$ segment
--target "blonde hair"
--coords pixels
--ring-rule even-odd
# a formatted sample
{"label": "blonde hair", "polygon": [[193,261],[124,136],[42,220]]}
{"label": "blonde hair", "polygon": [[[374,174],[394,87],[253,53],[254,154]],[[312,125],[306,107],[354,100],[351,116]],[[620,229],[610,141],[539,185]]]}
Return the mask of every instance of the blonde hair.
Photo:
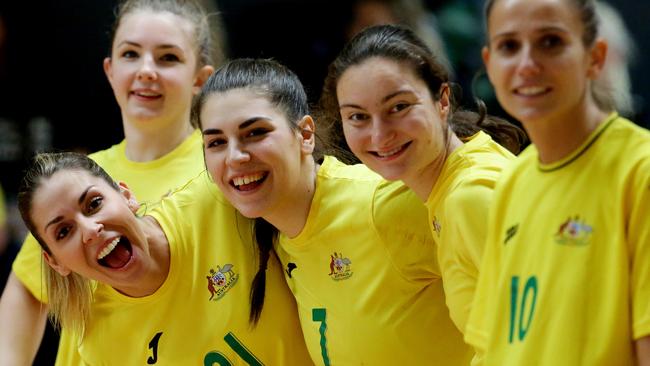
{"label": "blonde hair", "polygon": [[[64,170],[73,170],[84,171],[94,176],[104,179],[114,189],[119,190],[118,186],[106,172],[96,163],[84,154],[69,152],[65,153],[42,153],[35,156],[28,167],[18,189],[18,207],[22,218],[26,226],[40,245],[43,251],[52,256],[52,252],[39,234],[31,217],[33,197],[44,181],[52,177],[56,172]],[[71,273],[67,276],[62,276],[46,264],[43,269],[49,302],[49,317],[55,327],[63,327],[83,336],[85,325],[90,315],[90,311],[93,298],[94,282],[75,273]]]}

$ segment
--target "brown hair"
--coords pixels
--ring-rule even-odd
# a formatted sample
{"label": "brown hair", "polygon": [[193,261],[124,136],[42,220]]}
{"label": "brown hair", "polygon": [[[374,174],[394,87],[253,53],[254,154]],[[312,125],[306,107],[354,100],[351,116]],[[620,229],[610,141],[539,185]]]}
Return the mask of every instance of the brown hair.
{"label": "brown hair", "polygon": [[[381,25],[368,28],[356,35],[344,48],[334,61],[330,64],[319,103],[319,120],[325,123],[326,131],[330,139],[338,141],[342,146],[345,142],[342,130],[336,86],[341,76],[347,69],[372,57],[379,57],[410,65],[416,76],[425,82],[435,101],[439,100],[442,84],[451,84],[446,70],[422,41],[408,28],[395,25]],[[480,130],[487,132],[499,143],[514,153],[518,153],[527,138],[522,129],[502,119],[487,115],[485,104],[477,99],[479,114],[469,111],[459,110],[454,93],[459,91],[460,87],[450,87],[451,112],[448,118],[449,125],[454,133],[461,139],[468,138]]]}

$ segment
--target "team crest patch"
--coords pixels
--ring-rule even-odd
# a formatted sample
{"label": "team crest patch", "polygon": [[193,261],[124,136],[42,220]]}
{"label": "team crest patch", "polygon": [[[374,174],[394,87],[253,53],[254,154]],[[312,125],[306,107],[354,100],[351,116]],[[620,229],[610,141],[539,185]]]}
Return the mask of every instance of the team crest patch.
{"label": "team crest patch", "polygon": [[348,279],[353,273],[350,268],[351,264],[351,260],[347,257],[343,257],[342,253],[334,252],[331,256],[330,265],[330,271],[329,275],[332,279],[336,281]]}
{"label": "team crest patch", "polygon": [[554,236],[556,243],[569,246],[581,246],[588,245],[590,241],[593,232],[593,228],[582,220],[581,221],[578,215],[573,218],[570,217],[560,225],[558,231]]}
{"label": "team crest patch", "polygon": [[432,223],[433,229],[439,237],[441,232],[441,226],[440,222],[436,216],[434,216]]}
{"label": "team crest patch", "polygon": [[206,276],[208,283],[207,288],[210,293],[209,301],[216,301],[223,297],[236,283],[239,277],[239,275],[233,271],[233,264],[226,264],[222,267],[217,265],[216,270],[212,268],[209,269],[209,275]]}

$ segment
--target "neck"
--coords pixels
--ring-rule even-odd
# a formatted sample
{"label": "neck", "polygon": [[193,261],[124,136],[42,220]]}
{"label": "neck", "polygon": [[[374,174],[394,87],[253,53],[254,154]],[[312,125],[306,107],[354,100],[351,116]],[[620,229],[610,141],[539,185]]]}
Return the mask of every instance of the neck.
{"label": "neck", "polygon": [[539,159],[542,164],[549,164],[560,160],[566,157],[582,145],[591,134],[604,121],[609,113],[601,111],[594,103],[585,103],[581,107],[567,113],[563,116],[556,116],[543,120],[531,122],[522,122],[532,142],[536,147],[539,153]]}
{"label": "neck", "polygon": [[161,124],[155,121],[139,121],[134,123],[128,122],[125,116],[123,116],[123,121],[126,144],[126,155],[129,160],[137,162],[145,162],[158,159],[174,150],[179,145],[188,137],[192,134],[193,129],[188,120],[183,120],[173,123]]}
{"label": "neck", "polygon": [[432,162],[421,170],[416,172],[413,176],[403,179],[404,184],[410,188],[423,202],[426,202],[441,173],[445,163],[451,153],[463,145],[463,142],[449,129],[448,131],[449,137],[442,152],[433,154],[437,156]]}
{"label": "neck", "polygon": [[148,257],[140,258],[143,266],[143,273],[141,277],[130,286],[125,288],[115,288],[120,292],[131,297],[142,297],[150,295],[156,292],[162,285],[165,281],[169,273],[170,265],[170,252],[169,243],[163,231],[156,221],[150,216],[145,216],[144,218],[138,219],[144,232],[145,239],[147,243],[148,253]]}
{"label": "neck", "polygon": [[301,179],[294,187],[291,194],[291,198],[285,200],[269,214],[262,217],[274,226],[282,233],[286,235],[290,238],[296,237],[303,229],[307,221],[309,214],[316,187],[316,175],[319,167],[314,161],[311,155],[308,155],[303,158],[302,170],[300,175]]}

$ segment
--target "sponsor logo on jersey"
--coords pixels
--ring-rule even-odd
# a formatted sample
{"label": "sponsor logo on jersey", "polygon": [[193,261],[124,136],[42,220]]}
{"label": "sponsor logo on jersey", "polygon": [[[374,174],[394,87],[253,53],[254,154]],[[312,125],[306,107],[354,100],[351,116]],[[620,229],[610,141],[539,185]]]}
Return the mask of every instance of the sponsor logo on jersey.
{"label": "sponsor logo on jersey", "polygon": [[292,279],[292,273],[297,267],[296,263],[290,262],[287,265],[287,269],[286,267],[285,271],[290,279],[291,277]]}
{"label": "sponsor logo on jersey", "polygon": [[505,238],[503,243],[504,245],[514,237],[518,230],[518,228],[519,224],[515,224],[507,229],[506,232]]}
{"label": "sponsor logo on jersey", "polygon": [[589,225],[577,215],[574,218],[570,217],[562,223],[554,237],[556,243],[569,246],[583,246],[589,244],[593,230],[592,226]]}
{"label": "sponsor logo on jersey", "polygon": [[351,264],[351,260],[348,258],[343,256],[343,254],[335,252],[329,257],[331,257],[329,266],[330,270],[329,275],[332,279],[336,281],[348,279],[353,273],[350,268]]}
{"label": "sponsor logo on jersey", "polygon": [[210,293],[209,301],[216,301],[222,298],[236,283],[239,277],[239,275],[233,271],[233,264],[226,264],[222,267],[217,264],[216,269],[210,268],[209,273],[206,277],[208,281],[207,288]]}
{"label": "sponsor logo on jersey", "polygon": [[436,216],[434,214],[434,217],[432,223],[433,229],[434,231],[438,236],[439,237],[441,233],[441,226],[440,222]]}

